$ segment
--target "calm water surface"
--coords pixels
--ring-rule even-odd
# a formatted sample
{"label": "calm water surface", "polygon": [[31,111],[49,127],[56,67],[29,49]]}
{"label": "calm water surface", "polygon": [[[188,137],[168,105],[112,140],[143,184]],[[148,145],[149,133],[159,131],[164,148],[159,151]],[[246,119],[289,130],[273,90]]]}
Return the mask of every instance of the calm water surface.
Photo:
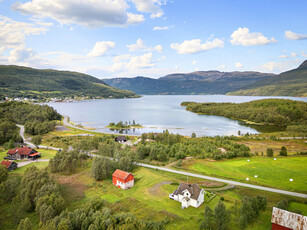
{"label": "calm water surface", "polygon": [[[48,103],[53,107],[61,114],[69,116],[71,121],[84,126],[96,128],[99,132],[118,133],[118,131],[112,131],[105,127],[111,122],[127,121],[127,122],[135,120],[137,123],[142,124],[144,128],[132,130],[125,130],[123,134],[132,134],[139,135],[148,132],[163,132],[166,128],[172,133],[178,133],[182,135],[190,136],[194,132],[198,136],[233,135],[237,135],[239,129],[243,133],[259,133],[254,127],[249,127],[235,120],[217,116],[199,115],[185,110],[185,107],[180,106],[181,102],[185,101],[204,102],[233,102],[238,103],[267,98],[282,98],[280,97],[267,97],[243,96],[208,95],[148,95],[135,99],[119,99],[97,100],[84,101],[69,103]],[[307,102],[307,98],[281,97],[295,100],[299,100]]]}

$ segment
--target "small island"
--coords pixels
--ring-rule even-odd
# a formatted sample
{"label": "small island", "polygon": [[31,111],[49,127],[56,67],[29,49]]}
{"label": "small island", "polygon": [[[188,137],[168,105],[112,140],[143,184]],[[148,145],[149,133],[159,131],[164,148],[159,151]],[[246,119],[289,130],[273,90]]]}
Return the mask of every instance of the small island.
{"label": "small island", "polygon": [[112,122],[107,126],[105,127],[112,129],[129,129],[133,128],[131,129],[138,128],[143,128],[143,126],[138,123],[135,122],[135,120],[131,121],[133,122],[128,121],[130,122],[124,121],[126,122],[120,121],[117,123]]}

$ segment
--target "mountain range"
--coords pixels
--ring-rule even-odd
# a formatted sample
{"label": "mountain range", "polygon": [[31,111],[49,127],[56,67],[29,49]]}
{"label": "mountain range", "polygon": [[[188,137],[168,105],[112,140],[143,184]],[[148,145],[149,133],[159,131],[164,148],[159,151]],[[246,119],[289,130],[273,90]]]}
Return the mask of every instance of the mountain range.
{"label": "mountain range", "polygon": [[48,98],[57,97],[55,98],[72,97],[78,97],[111,98],[138,97],[135,93],[127,90],[120,90],[106,84],[104,81],[88,75],[76,72],[52,70],[50,69],[37,69],[26,67],[10,65],[0,65],[0,96],[12,98],[23,97],[38,99]]}
{"label": "mountain range", "polygon": [[105,82],[110,85],[121,89],[130,90],[138,94],[149,95],[159,94],[166,95],[195,94],[220,94],[243,95],[261,95],[266,96],[270,95],[283,96],[306,96],[307,92],[307,68],[306,70],[307,61],[306,61],[296,69],[292,70],[276,75],[277,74],[254,72],[249,71],[243,72],[231,72],[209,71],[200,71],[189,73],[180,73],[172,74],[156,79],[140,76],[133,78],[120,78],[104,79]]}

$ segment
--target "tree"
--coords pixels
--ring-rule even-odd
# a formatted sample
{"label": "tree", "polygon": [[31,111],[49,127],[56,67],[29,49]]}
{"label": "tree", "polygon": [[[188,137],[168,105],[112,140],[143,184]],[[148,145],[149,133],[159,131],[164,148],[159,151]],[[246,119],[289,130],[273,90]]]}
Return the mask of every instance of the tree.
{"label": "tree", "polygon": [[287,156],[287,150],[285,146],[282,146],[280,152],[280,156]]}
{"label": "tree", "polygon": [[273,157],[274,155],[273,149],[271,148],[267,148],[266,153],[268,158],[269,157]]}
{"label": "tree", "polygon": [[8,176],[8,172],[7,168],[3,165],[0,164],[0,184],[3,182],[7,180]]}
{"label": "tree", "polygon": [[205,207],[204,218],[202,222],[201,221],[200,229],[207,229],[209,230],[214,229],[214,224],[213,226],[214,221],[214,217],[212,209],[208,206]]}
{"label": "tree", "polygon": [[241,136],[241,131],[239,130],[238,132],[238,136]]}
{"label": "tree", "polygon": [[18,227],[18,229],[16,230],[32,230],[33,228],[33,227],[29,219],[30,218],[25,218],[27,219],[22,219],[19,224]]}
{"label": "tree", "polygon": [[192,138],[196,138],[196,133],[193,132],[191,136]]}
{"label": "tree", "polygon": [[221,201],[219,201],[219,202],[215,208],[214,210],[214,214],[216,226],[216,229],[221,230],[227,229],[230,221],[230,213],[227,211],[225,206],[223,202]]}
{"label": "tree", "polygon": [[40,135],[38,135],[33,137],[32,136],[32,141],[34,145],[36,145],[37,148],[42,142],[42,139]]}
{"label": "tree", "polygon": [[288,205],[289,207],[288,202],[288,201],[284,199],[285,200],[281,200],[277,205],[277,208],[285,210],[288,210]]}

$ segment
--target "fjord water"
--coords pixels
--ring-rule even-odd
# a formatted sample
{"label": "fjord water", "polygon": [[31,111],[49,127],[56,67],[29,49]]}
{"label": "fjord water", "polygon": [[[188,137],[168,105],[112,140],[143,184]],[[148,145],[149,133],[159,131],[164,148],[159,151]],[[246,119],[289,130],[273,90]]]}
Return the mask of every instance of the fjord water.
{"label": "fjord water", "polygon": [[[167,129],[172,133],[189,136],[194,132],[197,136],[236,135],[239,130],[244,134],[248,132],[252,134],[258,133],[257,128],[245,125],[241,122],[223,117],[217,116],[199,115],[185,110],[185,107],[180,106],[181,102],[185,101],[204,102],[231,102],[238,103],[267,98],[282,98],[280,97],[239,96],[213,95],[147,95],[140,98],[130,99],[117,99],[97,100],[81,101],[69,103],[49,103],[49,105],[55,108],[60,114],[69,116],[74,123],[89,127],[95,128],[98,132],[117,133],[120,131],[113,131],[105,127],[111,122],[116,122],[123,121],[132,122],[134,119],[136,123],[142,124],[145,128],[125,130],[121,132],[125,134],[138,135],[149,132],[161,132]],[[307,98],[281,97],[287,99],[307,101]]]}

